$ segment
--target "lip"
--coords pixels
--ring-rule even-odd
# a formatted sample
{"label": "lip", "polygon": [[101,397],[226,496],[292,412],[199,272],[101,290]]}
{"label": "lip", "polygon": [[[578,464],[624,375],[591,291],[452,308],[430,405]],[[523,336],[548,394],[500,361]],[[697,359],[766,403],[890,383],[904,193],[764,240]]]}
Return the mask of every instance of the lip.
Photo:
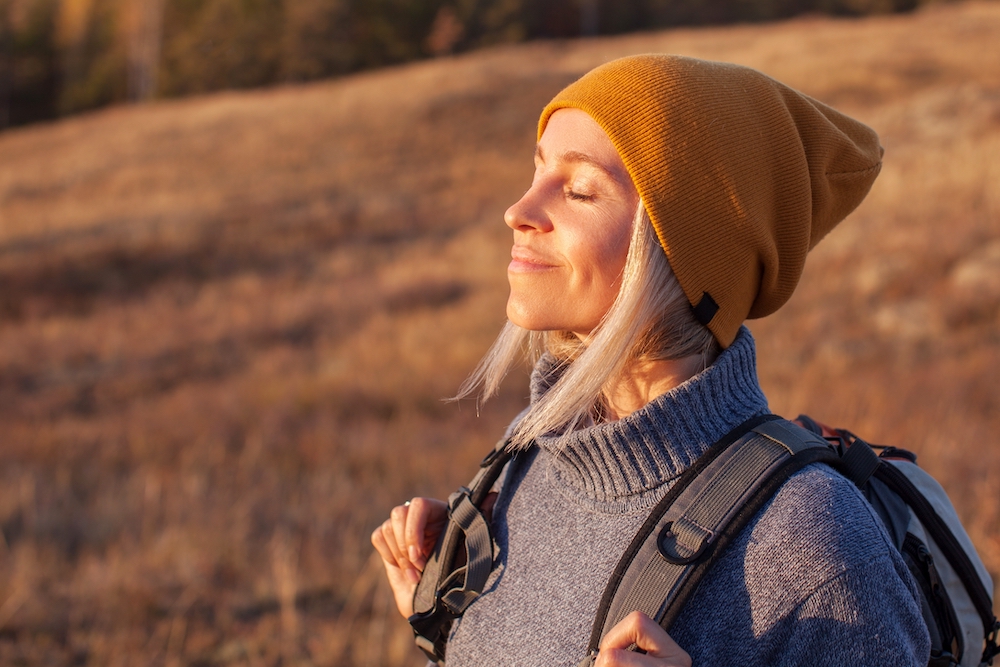
{"label": "lip", "polygon": [[511,254],[512,260],[508,267],[508,271],[513,272],[528,272],[545,270],[552,268],[555,264],[545,256],[525,246],[514,245],[511,250]]}

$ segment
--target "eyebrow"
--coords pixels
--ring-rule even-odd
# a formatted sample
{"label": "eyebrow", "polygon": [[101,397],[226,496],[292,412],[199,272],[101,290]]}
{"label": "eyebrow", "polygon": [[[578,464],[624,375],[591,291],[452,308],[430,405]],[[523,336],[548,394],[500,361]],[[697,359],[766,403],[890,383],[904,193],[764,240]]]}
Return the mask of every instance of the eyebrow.
{"label": "eyebrow", "polygon": [[[563,162],[580,163],[585,163],[603,172],[617,182],[621,182],[623,175],[613,172],[607,168],[588,154],[577,151],[568,151],[559,155],[558,159]],[[537,143],[533,154],[544,162],[545,158],[541,146]]]}

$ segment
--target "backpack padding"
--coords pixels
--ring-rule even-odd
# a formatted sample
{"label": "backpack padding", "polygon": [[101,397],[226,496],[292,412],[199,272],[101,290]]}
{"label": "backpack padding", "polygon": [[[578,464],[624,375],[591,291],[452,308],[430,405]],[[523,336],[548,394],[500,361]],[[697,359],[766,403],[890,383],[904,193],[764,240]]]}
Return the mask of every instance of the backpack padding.
{"label": "backpack padding", "polygon": [[907,531],[922,541],[931,553],[960,624],[965,650],[960,663],[961,667],[974,667],[984,660],[983,654],[972,647],[981,647],[996,623],[992,608],[992,581],[945,492],[938,482],[915,464],[908,461],[884,460],[875,476],[884,482],[910,506],[912,514]]}
{"label": "backpack padding", "polygon": [[733,434],[716,444],[680,478],[655,508],[624,554],[607,586],[596,616],[585,665],[592,660],[603,636],[624,617],[635,610],[642,611],[668,629],[715,559],[790,475],[816,460],[833,461],[838,457],[824,440],[792,423],[773,417],[750,426],[751,432],[733,441]]}
{"label": "backpack padding", "polygon": [[618,590],[618,586],[628,566],[656,526],[660,517],[689,483],[718,455],[752,428],[762,423],[781,418],[776,415],[767,414],[752,418],[736,427],[711,446],[687,469],[681,475],[660,501],[655,505],[623,554],[607,584],[597,610],[588,651],[593,652],[598,647],[603,634],[604,623],[611,603]]}

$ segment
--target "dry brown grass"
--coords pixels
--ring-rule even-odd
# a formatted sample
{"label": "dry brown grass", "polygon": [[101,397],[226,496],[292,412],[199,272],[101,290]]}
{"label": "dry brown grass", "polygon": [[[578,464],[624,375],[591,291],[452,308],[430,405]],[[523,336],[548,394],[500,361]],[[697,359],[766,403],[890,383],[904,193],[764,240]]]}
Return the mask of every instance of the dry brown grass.
{"label": "dry brown grass", "polygon": [[503,395],[477,418],[474,407],[441,404],[485,349],[502,321],[508,238],[500,214],[528,183],[535,114],[560,86],[599,62],[635,51],[671,51],[753,65],[868,122],[883,135],[887,164],[868,201],[815,250],[798,293],[777,316],[752,324],[760,344],[762,380],[777,412],[805,411],[878,440],[910,447],[947,487],[996,580],[1000,575],[1000,279],[1000,59],[1000,3],[946,5],[913,15],[850,21],[807,19],[772,25],[684,31],[506,48],[314,85],[117,109],[0,136],[0,664],[186,665],[231,664],[401,665],[421,663],[371,561],[367,535],[392,504],[413,494],[443,494],[462,481],[525,398],[524,378],[512,379]]}

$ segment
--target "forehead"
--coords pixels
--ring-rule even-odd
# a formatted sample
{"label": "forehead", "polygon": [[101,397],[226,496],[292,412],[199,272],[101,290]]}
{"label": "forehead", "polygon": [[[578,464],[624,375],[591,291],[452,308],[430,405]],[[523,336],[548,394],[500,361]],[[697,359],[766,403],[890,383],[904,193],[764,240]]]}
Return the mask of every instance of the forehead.
{"label": "forehead", "polygon": [[580,110],[570,108],[557,110],[550,118],[536,148],[536,155],[543,163],[556,162],[585,163],[604,171],[617,180],[632,183],[622,161],[610,139],[601,127],[586,113]]}

